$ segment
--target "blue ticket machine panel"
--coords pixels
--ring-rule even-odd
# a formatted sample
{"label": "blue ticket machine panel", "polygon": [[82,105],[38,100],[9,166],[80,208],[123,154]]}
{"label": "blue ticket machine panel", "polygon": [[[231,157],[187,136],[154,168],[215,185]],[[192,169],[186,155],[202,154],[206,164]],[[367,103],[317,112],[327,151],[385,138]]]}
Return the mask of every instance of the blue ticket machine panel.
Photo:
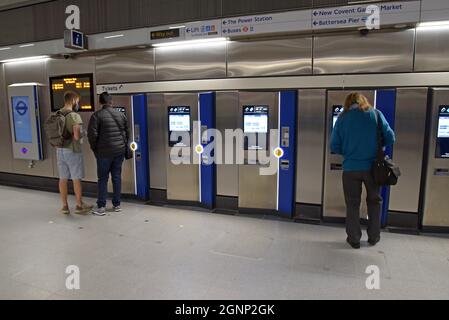
{"label": "blue ticket machine panel", "polygon": [[445,106],[440,106],[439,109],[438,128],[437,137],[436,154],[436,158],[445,159],[449,159],[449,105]]}
{"label": "blue ticket machine panel", "polygon": [[42,144],[39,112],[38,91],[38,85],[28,85],[15,84],[8,87],[8,95],[10,118],[12,138],[13,157],[15,159],[35,161],[43,160]]}

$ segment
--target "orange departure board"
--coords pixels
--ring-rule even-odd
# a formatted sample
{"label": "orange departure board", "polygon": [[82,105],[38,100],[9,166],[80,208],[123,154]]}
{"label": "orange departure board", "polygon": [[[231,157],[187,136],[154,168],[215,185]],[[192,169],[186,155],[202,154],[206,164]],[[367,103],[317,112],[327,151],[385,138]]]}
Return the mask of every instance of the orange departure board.
{"label": "orange departure board", "polygon": [[80,75],[68,75],[53,77],[50,78],[50,85],[51,107],[53,112],[54,112],[60,109],[64,106],[64,96],[65,92],[70,91],[77,92],[80,96],[80,107],[79,112],[95,112],[94,103],[94,93],[93,74],[82,74]]}

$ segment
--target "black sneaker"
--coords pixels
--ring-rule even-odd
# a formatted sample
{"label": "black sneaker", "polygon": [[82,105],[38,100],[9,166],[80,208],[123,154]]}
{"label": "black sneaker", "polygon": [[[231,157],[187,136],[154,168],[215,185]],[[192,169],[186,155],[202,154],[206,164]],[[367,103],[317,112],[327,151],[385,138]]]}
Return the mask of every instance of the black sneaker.
{"label": "black sneaker", "polygon": [[348,237],[347,242],[353,249],[360,249],[361,247],[360,243],[352,243],[349,239]]}
{"label": "black sneaker", "polygon": [[380,242],[380,238],[375,239],[377,240],[373,240],[369,239],[368,242],[371,246],[375,246]]}

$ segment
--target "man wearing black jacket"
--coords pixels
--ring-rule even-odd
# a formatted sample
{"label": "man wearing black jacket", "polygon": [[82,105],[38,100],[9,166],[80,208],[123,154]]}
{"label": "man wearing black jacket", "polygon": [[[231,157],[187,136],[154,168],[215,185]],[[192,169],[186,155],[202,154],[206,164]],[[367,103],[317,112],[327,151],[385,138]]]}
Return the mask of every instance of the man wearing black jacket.
{"label": "man wearing black jacket", "polygon": [[88,139],[92,150],[95,154],[97,161],[98,189],[98,196],[97,207],[91,213],[103,217],[106,213],[106,206],[109,175],[112,177],[113,189],[113,210],[116,212],[121,212],[121,180],[122,166],[128,146],[129,137],[127,117],[123,113],[115,110],[112,106],[112,97],[106,91],[100,95],[100,102],[102,109],[94,113],[90,120],[88,128]]}

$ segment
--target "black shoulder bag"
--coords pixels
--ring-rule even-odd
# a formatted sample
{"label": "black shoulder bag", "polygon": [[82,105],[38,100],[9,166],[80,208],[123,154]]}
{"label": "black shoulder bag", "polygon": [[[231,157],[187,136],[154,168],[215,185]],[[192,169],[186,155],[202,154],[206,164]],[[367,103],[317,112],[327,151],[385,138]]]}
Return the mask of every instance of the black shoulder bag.
{"label": "black shoulder bag", "polygon": [[125,143],[125,159],[128,160],[133,158],[133,152],[130,147],[129,142],[126,138],[125,133],[125,128],[122,128],[119,123],[117,119],[115,118],[113,114],[110,110],[106,108],[106,109],[116,123],[117,126],[121,132],[123,139]]}
{"label": "black shoulder bag", "polygon": [[383,147],[382,120],[380,116],[379,111],[376,110],[377,130],[377,139],[378,143],[376,160],[373,165],[372,172],[374,179],[376,184],[380,186],[392,186],[397,185],[399,177],[401,176],[401,173],[399,167],[395,165],[388,155],[385,154]]}

